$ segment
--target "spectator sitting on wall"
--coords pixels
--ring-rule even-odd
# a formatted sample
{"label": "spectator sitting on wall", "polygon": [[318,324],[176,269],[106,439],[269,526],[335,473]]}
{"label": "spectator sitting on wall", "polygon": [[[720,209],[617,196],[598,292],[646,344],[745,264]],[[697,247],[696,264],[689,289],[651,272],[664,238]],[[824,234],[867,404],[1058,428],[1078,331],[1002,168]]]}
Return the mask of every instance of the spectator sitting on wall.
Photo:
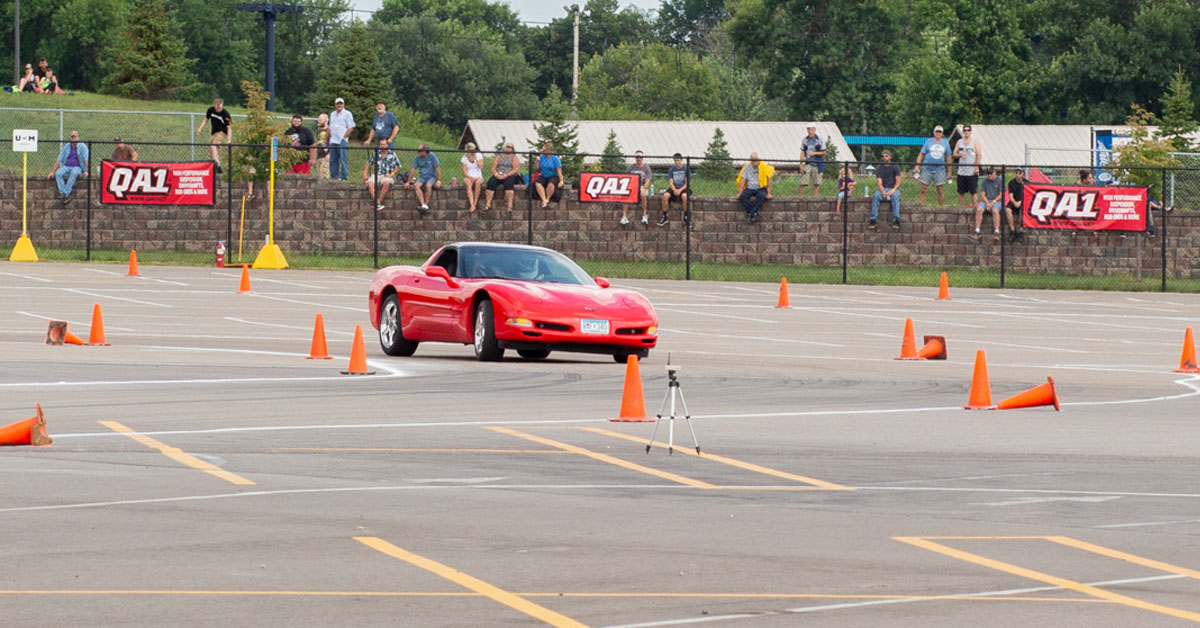
{"label": "spectator sitting on wall", "polygon": [[370,133],[368,139],[364,142],[364,146],[371,146],[375,139],[386,139],[391,146],[398,132],[398,121],[393,113],[387,111],[386,103],[380,99],[376,103],[376,114],[373,119]]}
{"label": "spectator sitting on wall", "polygon": [[118,136],[113,139],[115,146],[110,159],[114,161],[138,161],[138,153],[134,148],[126,143]]}
{"label": "spectator sitting on wall", "polygon": [[982,156],[982,148],[979,141],[972,137],[972,126],[964,125],[962,130],[963,136],[956,145],[953,156],[958,159],[958,166],[956,183],[960,201],[969,211],[978,203],[978,166],[981,162]]}
{"label": "spectator sitting on wall", "polygon": [[771,184],[775,171],[773,167],[768,164],[760,162],[757,153],[751,153],[749,162],[740,170],[737,181],[738,198],[747,214],[748,222],[752,224],[759,220],[758,215],[766,200],[772,199]]}
{"label": "spectator sitting on wall", "polygon": [[[223,99],[218,98],[213,100],[213,105],[205,111],[205,119],[197,129],[196,134],[200,133],[206,125],[211,124],[210,147],[210,156],[215,165],[216,174],[222,173],[218,144],[228,144],[232,142],[232,118],[230,114],[223,106]],[[252,196],[252,183],[250,196]]]}
{"label": "spectator sitting on wall", "polygon": [[87,171],[89,157],[87,144],[81,142],[78,131],[72,130],[69,135],[69,142],[61,147],[56,161],[51,171],[46,178],[55,178],[62,203],[65,205],[69,202],[73,187],[78,177]]}
{"label": "spectator sitting on wall", "polygon": [[891,151],[884,150],[881,155],[883,162],[876,170],[876,181],[877,189],[872,198],[872,205],[868,223],[870,229],[875,229],[877,225],[878,208],[881,201],[885,200],[890,202],[892,209],[892,216],[891,225],[893,229],[900,229],[900,187],[901,179],[899,167],[891,163]]}
{"label": "spectator sitting on wall", "polygon": [[485,203],[485,210],[491,210],[495,191],[503,185],[505,191],[505,197],[508,211],[513,211],[514,186],[521,174],[520,169],[521,163],[512,143],[505,143],[502,152],[493,159],[491,169],[492,175],[486,184]]}
{"label": "spectator sitting on wall", "polygon": [[[389,148],[387,140],[383,139],[378,141],[379,150],[368,158],[367,162],[364,166],[363,179],[377,211],[384,209],[383,200],[389,190],[402,167],[400,160]],[[375,188],[376,182],[380,183],[379,191],[377,196]],[[376,165],[374,172],[370,171],[372,163]]]}
{"label": "spectator sitting on wall", "polygon": [[816,132],[815,124],[809,123],[806,130],[807,134],[802,140],[802,147],[798,195],[803,196],[803,189],[806,184],[812,184],[812,196],[818,196],[819,187],[822,182],[825,165],[826,146]]}
{"label": "spectator sitting on wall", "polygon": [[1024,241],[1024,233],[1016,227],[1023,225],[1023,191],[1025,182],[1023,169],[1017,168],[1014,172],[1014,177],[1008,184],[1009,199],[1006,205],[1007,215],[1010,226],[1010,231],[1008,237],[1008,242]]}
{"label": "spectator sitting on wall", "polygon": [[673,158],[673,165],[669,168],[667,173],[668,187],[661,196],[661,204],[662,214],[657,224],[661,227],[666,225],[669,220],[668,213],[669,203],[678,202],[682,204],[685,225],[690,223],[690,212],[688,204],[690,193],[690,185],[691,171],[684,163],[681,153],[674,153]]}
{"label": "spectator sitting on wall", "polygon": [[328,179],[330,176],[330,143],[331,133],[329,123],[329,116],[323,113],[318,116],[316,138],[314,163],[319,177]]}
{"label": "spectator sitting on wall", "polygon": [[561,158],[553,152],[553,146],[547,142],[542,148],[542,152],[538,157],[538,164],[539,174],[535,181],[535,188],[541,200],[541,208],[547,208],[554,194],[556,187],[561,188],[564,181]]}
{"label": "spectator sitting on wall", "polygon": [[914,172],[918,174],[921,185],[919,196],[919,205],[925,205],[927,189],[932,183],[936,188],[939,206],[945,204],[944,187],[947,177],[947,159],[950,153],[950,147],[948,142],[944,137],[944,129],[939,125],[934,127],[932,138],[926,140],[918,155]]}
{"label": "spectator sitting on wall", "polygon": [[[1003,186],[1003,181],[999,179],[995,168],[988,168],[986,177],[982,183],[982,195],[983,199],[976,208],[975,217],[975,227],[973,239],[977,241],[981,241],[981,229],[984,213],[990,211],[992,215],[993,229],[993,242],[1000,242],[1000,214]],[[1013,231],[1013,225],[1010,213],[1009,218],[1009,230]]]}
{"label": "spectator sitting on wall", "polygon": [[417,155],[414,159],[409,180],[405,183],[405,187],[412,187],[419,204],[419,211],[423,216],[429,212],[429,204],[432,200],[433,189],[440,189],[441,168],[439,160],[435,154],[431,152],[427,144],[420,144],[417,151]]}
{"label": "spectator sitting on wall", "polygon": [[[643,225],[649,225],[648,212],[648,199],[651,182],[652,172],[650,166],[644,162],[644,153],[640,150],[635,152],[635,162],[627,167],[627,174],[637,174],[639,178],[639,183],[641,202],[643,213],[641,220]],[[627,216],[628,210],[628,204],[622,204],[622,217],[620,220],[620,225],[628,225],[630,222]]]}
{"label": "spectator sitting on wall", "polygon": [[345,181],[348,177],[348,139],[355,127],[355,121],[352,113],[346,108],[344,99],[339,97],[335,100],[334,109],[329,115],[330,131],[330,166],[331,178]]}
{"label": "spectator sitting on wall", "polygon": [[838,179],[838,189],[837,200],[835,206],[835,216],[840,215],[844,205],[848,207],[848,202],[857,183],[853,171],[846,169]]}
{"label": "spectator sitting on wall", "polygon": [[40,82],[40,78],[35,75],[33,69],[32,65],[27,63],[24,69],[24,73],[18,84],[18,92],[42,93]]}
{"label": "spectator sitting on wall", "polygon": [[310,161],[315,158],[315,137],[311,130],[304,126],[302,116],[296,114],[292,116],[291,125],[284,133],[291,141],[292,145],[305,154],[304,160],[293,165],[289,172],[300,174],[307,174],[311,173]]}
{"label": "spectator sitting on wall", "polygon": [[474,213],[481,193],[483,184],[482,177],[483,157],[476,149],[476,144],[467,142],[466,151],[460,159],[469,205],[469,213]]}

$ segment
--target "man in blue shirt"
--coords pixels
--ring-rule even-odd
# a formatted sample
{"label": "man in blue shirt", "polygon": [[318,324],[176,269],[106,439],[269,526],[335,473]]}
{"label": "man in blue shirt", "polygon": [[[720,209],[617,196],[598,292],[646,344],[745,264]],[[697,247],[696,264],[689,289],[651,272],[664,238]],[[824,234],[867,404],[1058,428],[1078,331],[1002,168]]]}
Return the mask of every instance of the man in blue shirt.
{"label": "man in blue shirt", "polygon": [[936,186],[939,204],[944,206],[944,187],[947,177],[947,158],[950,152],[949,142],[944,137],[944,129],[939,125],[934,127],[934,134],[932,138],[926,140],[918,156],[914,172],[919,175],[921,186],[919,201],[920,205],[925,205],[927,189],[931,183]]}
{"label": "man in blue shirt", "polygon": [[541,207],[546,209],[553,195],[557,185],[560,189],[563,185],[562,161],[560,157],[554,154],[552,145],[548,143],[542,147],[542,153],[538,158],[539,175],[535,181],[535,187],[541,200]]}
{"label": "man in blue shirt", "polygon": [[667,175],[668,187],[661,196],[661,205],[662,215],[658,222],[659,227],[664,226],[669,222],[668,211],[669,203],[678,202],[682,204],[685,225],[690,222],[690,212],[688,206],[688,200],[690,193],[690,185],[691,171],[685,164],[681,153],[674,153],[673,158],[673,164],[669,169]]}
{"label": "man in blue shirt", "polygon": [[440,162],[436,155],[431,152],[427,144],[419,144],[417,154],[414,159],[409,179],[405,187],[412,186],[419,204],[419,212],[423,215],[428,213],[433,190],[441,187],[440,179],[441,173]]}
{"label": "man in blue shirt", "polygon": [[806,130],[807,134],[802,140],[802,147],[799,186],[799,195],[803,197],[803,187],[811,183],[813,196],[817,196],[822,181],[825,164],[826,147],[821,139],[817,134],[815,124],[809,123]]}
{"label": "man in blue shirt", "polygon": [[62,203],[67,204],[77,178],[87,170],[89,155],[87,145],[81,142],[78,131],[72,130],[69,135],[69,143],[64,144],[61,148],[55,164],[45,179],[55,178]]}
{"label": "man in blue shirt", "polygon": [[373,119],[369,136],[363,146],[371,146],[378,139],[386,139],[389,146],[393,146],[394,139],[398,132],[398,122],[395,116],[391,112],[387,111],[386,104],[381,100],[376,102],[376,109],[377,113]]}

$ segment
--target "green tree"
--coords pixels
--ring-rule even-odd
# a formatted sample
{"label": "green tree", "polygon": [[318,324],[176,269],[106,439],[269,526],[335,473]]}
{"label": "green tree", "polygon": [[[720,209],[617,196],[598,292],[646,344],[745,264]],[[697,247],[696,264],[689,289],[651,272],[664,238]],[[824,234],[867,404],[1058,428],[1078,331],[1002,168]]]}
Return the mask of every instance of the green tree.
{"label": "green tree", "polygon": [[195,60],[185,58],[186,48],[183,42],[180,25],[175,16],[175,11],[166,7],[164,0],[138,0],[131,14],[122,40],[109,48],[106,56],[112,60],[112,69],[102,82],[102,91],[123,96],[151,100],[175,96],[183,89],[192,85],[191,67]]}
{"label": "green tree", "polygon": [[562,156],[564,178],[574,179],[582,169],[583,157],[579,156],[578,133],[578,125],[566,123],[571,107],[556,86],[551,86],[550,90],[541,105],[540,117],[545,122],[535,126],[535,139],[526,140],[532,150],[539,151],[543,145],[550,144],[556,152]]}
{"label": "green tree", "polygon": [[623,44],[609,49],[604,54],[594,56],[580,71],[579,104],[585,107],[593,103],[602,103],[645,113],[660,119],[675,119],[688,117],[709,118],[719,111],[718,84],[710,69],[691,53],[674,50],[662,44]]}
{"label": "green tree", "polygon": [[693,50],[701,50],[706,48],[706,41],[709,35],[717,26],[731,15],[725,0],[662,0],[657,13],[657,29],[663,42],[672,46],[685,46]]}
{"label": "green tree", "polygon": [[240,100],[242,80],[251,77],[263,77],[263,22],[253,13],[236,10],[235,6],[244,0],[171,0],[177,11],[189,57],[196,59],[193,69],[198,83],[204,85],[190,94],[196,101],[205,102],[221,96],[231,102]]}
{"label": "green tree", "polygon": [[321,65],[327,69],[318,77],[315,91],[310,95],[309,106],[311,111],[324,111],[332,109],[334,101],[338,96],[345,100],[347,109],[354,114],[357,127],[356,134],[362,139],[366,139],[375,110],[375,102],[383,99],[393,110],[397,106],[391,82],[384,66],[380,60],[380,51],[363,22],[355,19],[343,33],[339,34],[337,42],[328,50]]}
{"label": "green tree", "polygon": [[722,131],[719,127],[715,129],[713,138],[707,147],[705,153],[705,160],[696,169],[698,176],[703,179],[717,181],[728,181],[736,177],[736,168],[730,159],[731,157]]}
{"label": "green tree", "polygon": [[[276,37],[275,110],[281,112],[298,112],[301,107],[310,101],[309,96],[315,88],[317,79],[325,74],[327,69],[318,62],[325,49],[332,45],[336,34],[346,26],[340,17],[350,8],[350,0],[288,0],[304,8],[302,13],[280,14],[277,19]],[[261,42],[263,36],[260,30],[254,38],[254,42]]]}
{"label": "green tree", "polygon": [[708,52],[703,58],[704,65],[709,68],[718,85],[716,90],[717,110],[713,117],[722,120],[744,120],[767,121],[788,119],[789,111],[785,99],[768,97],[765,90],[766,72],[761,68],[751,64],[734,50],[723,32],[713,31],[707,36]]}
{"label": "green tree", "polygon": [[[74,89],[94,91],[100,86],[102,75],[97,69],[106,52],[115,48],[121,43],[122,35],[133,4],[128,0],[69,0],[53,15],[53,38],[45,42],[45,55],[64,89]],[[27,4],[22,4],[22,14],[26,11]],[[28,34],[22,30],[22,40]]]}
{"label": "green tree", "polygon": [[1166,94],[1162,98],[1163,115],[1161,116],[1159,132],[1161,137],[1169,140],[1175,152],[1188,152],[1193,150],[1193,143],[1189,136],[1200,127],[1193,116],[1194,106],[1191,84],[1180,69],[1173,74]]}
{"label": "green tree", "polygon": [[1157,121],[1155,116],[1134,103],[1131,114],[1126,121],[1130,135],[1130,141],[1116,148],[1114,160],[1108,164],[1115,177],[1124,183],[1144,186],[1150,188],[1150,194],[1160,199],[1164,198],[1162,186],[1162,168],[1178,167],[1180,163],[1169,154],[1174,150],[1169,139],[1151,133],[1149,127]]}
{"label": "green tree", "polygon": [[617,172],[623,172],[625,169],[625,162],[622,156],[623,150],[617,141],[615,131],[611,129],[607,137],[607,142],[603,150],[603,155],[599,162],[600,171],[612,173]]}
{"label": "green tree", "polygon": [[290,122],[277,119],[266,110],[267,94],[257,82],[247,80],[241,83],[245,96],[246,119],[237,123],[238,142],[253,146],[239,146],[233,149],[234,170],[233,177],[235,181],[261,183],[268,180],[270,172],[270,146],[272,138],[276,138],[280,146],[276,163],[276,177],[280,176],[295,164],[307,158],[307,153],[281,148],[291,143],[283,134]]}

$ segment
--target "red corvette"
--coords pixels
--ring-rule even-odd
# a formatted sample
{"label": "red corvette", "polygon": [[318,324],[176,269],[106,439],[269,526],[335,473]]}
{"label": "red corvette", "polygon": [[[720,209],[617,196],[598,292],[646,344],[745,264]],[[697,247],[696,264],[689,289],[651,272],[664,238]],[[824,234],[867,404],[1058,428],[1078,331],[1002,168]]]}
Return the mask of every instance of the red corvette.
{"label": "red corvette", "polygon": [[370,322],[379,330],[380,347],[390,356],[412,356],[420,342],[430,341],[473,344],[476,357],[483,362],[501,360],[506,349],[514,349],[524,359],[543,359],[553,351],[581,352],[611,354],[620,363],[632,354],[644,358],[657,342],[657,317],[649,301],[637,292],[613,288],[605,278],[593,278],[566,256],[547,248],[519,245],[480,243],[458,243],[445,246],[433,254],[421,267],[393,266],[376,272],[369,291]]}

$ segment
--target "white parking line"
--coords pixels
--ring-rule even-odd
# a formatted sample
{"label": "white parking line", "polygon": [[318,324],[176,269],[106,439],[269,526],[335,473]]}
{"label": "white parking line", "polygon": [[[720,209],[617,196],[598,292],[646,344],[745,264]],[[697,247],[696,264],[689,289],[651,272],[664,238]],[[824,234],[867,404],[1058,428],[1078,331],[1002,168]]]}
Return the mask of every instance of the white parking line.
{"label": "white parking line", "polygon": [[[284,302],[327,308],[339,309],[352,311],[360,313],[367,313],[367,308],[363,307],[359,308],[353,307],[303,301],[255,293],[253,293],[249,296]],[[321,295],[311,295],[314,296],[323,296]]]}
{"label": "white parking line", "polygon": [[708,332],[697,332],[672,329],[660,329],[660,332],[665,331],[672,333],[688,335],[695,335],[709,337],[718,337],[734,339],[753,340],[757,340],[766,341],[774,343],[794,343],[819,346],[841,348],[847,345],[820,342],[753,336],[748,336],[724,334]]}
{"label": "white parking line", "polygon": [[[66,319],[35,314],[22,311],[14,311],[18,314],[42,320],[61,320],[77,327],[83,327],[89,325],[90,323],[70,321]],[[108,330],[112,330],[126,332],[133,332],[134,330],[129,328],[119,327],[105,324],[105,328]]]}
{"label": "white parking line", "polygon": [[99,273],[107,274],[125,278],[147,281],[150,281],[174,285],[184,286],[188,286],[188,284],[181,282],[143,276],[128,277],[127,273],[123,273],[101,269],[89,268],[84,268],[83,270]]}
{"label": "white parking line", "polygon": [[[229,316],[225,316],[223,319],[246,324],[278,328],[302,330],[309,330],[313,327],[298,326],[252,321]],[[328,330],[326,334],[336,334],[349,336],[353,336],[353,333],[349,332],[334,330]]]}
{"label": "white parking line", "polygon": [[730,315],[682,310],[669,309],[660,307],[655,309],[662,311],[700,316],[707,316],[735,320],[739,320],[772,324],[777,324],[778,321],[763,319]]}
{"label": "white parking line", "polygon": [[0,272],[0,275],[22,278],[40,282],[53,283],[53,280],[22,274],[4,272]]}
{"label": "white parking line", "polygon": [[98,298],[122,301],[145,305],[167,308],[175,307],[171,305],[139,300],[102,294],[71,288],[63,288],[64,291],[90,296]]}

